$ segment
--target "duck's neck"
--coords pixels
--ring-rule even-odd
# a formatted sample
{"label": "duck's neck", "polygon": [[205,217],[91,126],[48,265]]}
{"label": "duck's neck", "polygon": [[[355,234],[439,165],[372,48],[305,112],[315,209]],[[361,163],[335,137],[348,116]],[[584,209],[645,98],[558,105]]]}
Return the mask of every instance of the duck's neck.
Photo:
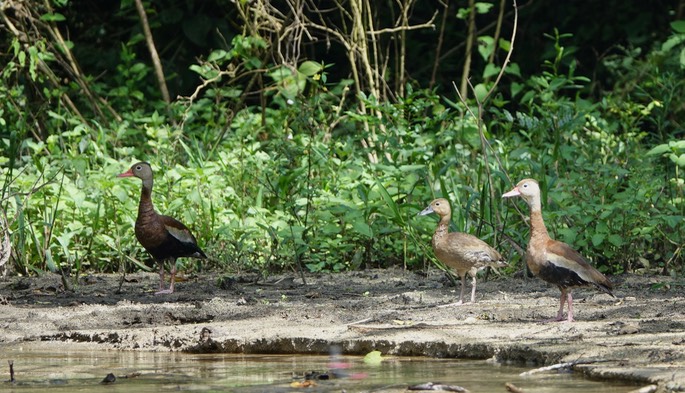
{"label": "duck's neck", "polygon": [[541,204],[540,197],[538,196],[529,201],[530,209],[531,239],[548,239],[549,237],[548,232],[544,223],[541,211]]}
{"label": "duck's neck", "polygon": [[153,205],[151,197],[153,182],[151,178],[147,180],[143,180],[143,185],[142,185],[138,216],[139,218],[145,216],[152,214],[155,214]]}
{"label": "duck's neck", "polygon": [[441,217],[435,232],[433,236],[433,246],[434,246],[447,236],[449,230],[449,226],[451,215],[448,215]]}

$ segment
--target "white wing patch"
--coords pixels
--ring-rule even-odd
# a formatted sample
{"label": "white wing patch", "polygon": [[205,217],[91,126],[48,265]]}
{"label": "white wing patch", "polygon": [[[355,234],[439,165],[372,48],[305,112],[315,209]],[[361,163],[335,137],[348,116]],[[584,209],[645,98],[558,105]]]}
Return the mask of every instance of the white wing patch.
{"label": "white wing patch", "polygon": [[194,241],[191,234],[186,230],[181,229],[167,225],[165,225],[166,230],[175,238],[184,243],[194,243]]}
{"label": "white wing patch", "polygon": [[568,259],[554,253],[547,253],[547,260],[551,263],[557,266],[565,268],[574,272],[583,280],[589,283],[595,282],[586,273],[585,269],[578,263],[574,261]]}

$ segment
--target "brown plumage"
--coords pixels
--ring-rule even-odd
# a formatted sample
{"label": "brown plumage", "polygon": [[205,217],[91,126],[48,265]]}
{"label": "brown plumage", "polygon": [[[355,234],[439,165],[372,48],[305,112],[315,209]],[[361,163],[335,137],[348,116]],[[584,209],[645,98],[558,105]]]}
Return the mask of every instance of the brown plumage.
{"label": "brown plumage", "polygon": [[573,322],[572,288],[582,286],[593,286],[612,296],[612,284],[605,276],[592,266],[576,251],[567,244],[550,238],[544,223],[541,212],[541,197],[538,182],[532,179],[523,179],[512,190],[504,194],[503,197],[521,196],[530,206],[530,220],[531,232],[525,259],[528,267],[533,274],[550,283],[558,286],[561,292],[560,307],[555,322],[564,320],[563,315],[564,303],[568,302],[568,309],[567,322]]}
{"label": "brown plumage", "polygon": [[[118,175],[118,177],[139,177],[142,181],[142,187],[137,219],[135,225],[135,231],[136,237],[141,244],[152,256],[160,266],[160,290],[155,294],[173,294],[176,269],[176,259],[182,257],[193,257],[203,259],[207,257],[199,247],[195,238],[188,228],[181,222],[171,217],[158,214],[155,210],[151,198],[153,183],[153,174],[150,164],[143,162],[137,162],[128,171]],[[164,289],[165,261],[171,261],[171,280],[169,289]]]}
{"label": "brown plumage", "polygon": [[463,304],[466,273],[470,274],[472,278],[471,302],[475,303],[476,275],[479,270],[489,266],[498,267],[506,266],[498,252],[483,241],[469,234],[457,232],[448,232],[451,215],[451,209],[448,201],[443,198],[432,200],[429,206],[418,214],[423,215],[435,213],[441,218],[432,239],[432,246],[437,259],[452,269],[456,270],[461,279],[461,290],[458,304]]}

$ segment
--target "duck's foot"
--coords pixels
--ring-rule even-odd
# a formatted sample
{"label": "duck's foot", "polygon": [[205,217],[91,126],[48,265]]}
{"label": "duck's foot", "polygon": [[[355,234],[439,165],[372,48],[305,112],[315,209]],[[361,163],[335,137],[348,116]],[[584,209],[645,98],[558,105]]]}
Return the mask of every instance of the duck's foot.
{"label": "duck's foot", "polygon": [[565,318],[562,316],[557,316],[556,318],[548,319],[540,321],[542,323],[560,322],[565,323],[569,323],[574,321],[575,320],[571,317],[572,318]]}
{"label": "duck's foot", "polygon": [[453,303],[446,304],[437,306],[439,308],[451,307],[464,305],[465,304],[464,302],[460,300],[460,301]]}
{"label": "duck's foot", "polygon": [[171,294],[173,293],[173,289],[166,289],[162,290],[155,292],[155,295],[160,295]]}

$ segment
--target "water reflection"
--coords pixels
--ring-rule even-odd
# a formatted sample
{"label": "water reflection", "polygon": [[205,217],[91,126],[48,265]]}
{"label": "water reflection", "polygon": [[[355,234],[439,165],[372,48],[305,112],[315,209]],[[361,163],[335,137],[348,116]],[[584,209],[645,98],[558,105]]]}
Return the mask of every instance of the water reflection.
{"label": "water reflection", "polygon": [[[358,392],[368,391],[391,392],[404,392],[409,385],[434,382],[465,387],[474,393],[485,392],[505,392],[504,384],[508,381],[531,393],[626,392],[636,387],[630,384],[589,381],[571,373],[547,373],[525,378],[518,375],[529,368],[491,364],[485,361],[417,358],[391,358],[374,367],[364,363],[362,357],[341,357],[335,360],[346,364],[344,371],[350,378],[319,380],[310,388],[293,388],[291,383],[301,381],[305,373],[315,371],[326,375],[330,370],[330,358],[326,356],[296,355],[204,355],[177,353],[127,352],[96,350],[57,350],[49,352],[16,345],[0,347],[0,390],[10,392],[80,392],[105,391],[109,393],[128,392],[164,392],[180,390],[198,392],[292,392],[296,391],[319,392],[337,391]],[[5,383],[9,378],[8,360],[14,360],[16,384]],[[104,386],[100,383],[109,372],[118,377],[114,383]]]}

